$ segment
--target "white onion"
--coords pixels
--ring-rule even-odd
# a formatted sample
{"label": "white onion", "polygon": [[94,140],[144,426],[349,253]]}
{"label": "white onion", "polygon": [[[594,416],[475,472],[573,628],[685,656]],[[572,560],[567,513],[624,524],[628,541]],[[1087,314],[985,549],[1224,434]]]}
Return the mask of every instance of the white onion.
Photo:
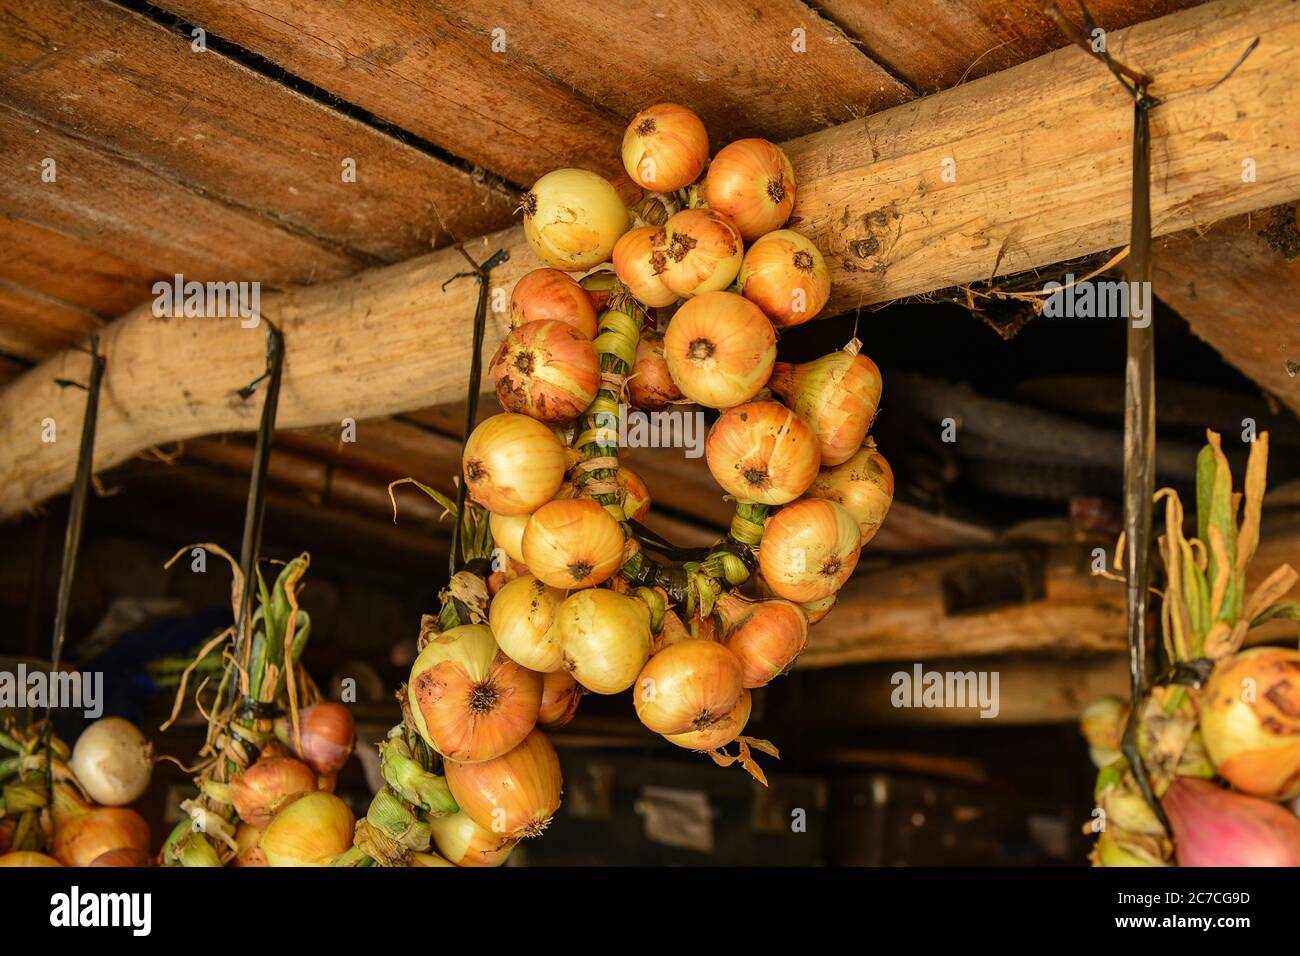
{"label": "white onion", "polygon": [[106,806],[122,806],[130,803],[142,795],[150,781],[153,764],[153,748],[141,732],[130,722],[122,718],[108,717],[99,720],[89,726],[76,742],[70,762],[70,766],[78,781],[94,802]]}

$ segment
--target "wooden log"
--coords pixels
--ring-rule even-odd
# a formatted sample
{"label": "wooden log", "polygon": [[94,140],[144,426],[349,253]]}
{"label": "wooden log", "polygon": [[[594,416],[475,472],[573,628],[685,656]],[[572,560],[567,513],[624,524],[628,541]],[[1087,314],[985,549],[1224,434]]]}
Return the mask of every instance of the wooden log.
{"label": "wooden log", "polygon": [[[1127,228],[1131,105],[1107,72],[1076,49],[1064,49],[1008,71],[790,143],[799,179],[798,227],[815,238],[834,267],[835,308],[886,300],[991,275],[1018,271],[1120,244]],[[1111,47],[1158,78],[1154,90],[1169,101],[1153,115],[1153,216],[1161,235],[1203,221],[1284,202],[1300,194],[1300,128],[1290,91],[1300,85],[1300,4],[1223,0],[1110,35]],[[465,265],[455,250],[446,251],[324,285],[264,296],[263,311],[285,329],[288,355],[280,421],[299,426],[373,417],[455,399],[465,383],[475,283],[464,280],[440,287]],[[262,331],[202,318],[158,320],[142,309],[106,330],[109,382],[102,407],[96,463],[105,468],[150,445],[202,434],[252,428],[259,402],[239,399],[234,392],[262,370]],[[0,516],[14,514],[67,487],[74,467],[75,441],[42,442],[40,422],[53,417],[65,436],[79,429],[82,402],[52,383],[84,374],[85,355],[67,352],[51,358],[0,393]],[[537,262],[516,229],[471,243],[477,260],[504,246],[513,256],[491,279],[505,289]],[[1210,89],[1257,36],[1261,43],[1227,82]],[[1240,158],[1248,153],[1268,175],[1243,184]],[[499,342],[505,317],[493,314],[487,349]],[[944,158],[956,158],[956,182],[944,182]]]}

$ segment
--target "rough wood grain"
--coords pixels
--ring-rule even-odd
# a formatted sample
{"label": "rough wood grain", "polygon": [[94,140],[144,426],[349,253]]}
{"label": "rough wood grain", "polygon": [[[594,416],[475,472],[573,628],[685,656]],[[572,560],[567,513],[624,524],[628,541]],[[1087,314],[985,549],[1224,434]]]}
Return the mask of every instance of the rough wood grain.
{"label": "rough wood grain", "polygon": [[[1131,106],[1108,74],[1078,50],[1063,50],[1007,72],[799,140],[790,148],[800,174],[799,227],[815,236],[835,268],[835,308],[886,300],[1113,247],[1127,230]],[[1159,232],[1300,196],[1300,113],[1282,107],[1300,81],[1300,3],[1225,0],[1133,28],[1119,36],[1136,65],[1158,71],[1157,92],[1199,91],[1161,106],[1154,118],[1153,214]],[[297,290],[264,301],[264,312],[285,324],[289,355],[281,417],[286,427],[367,418],[456,399],[464,386],[474,283],[462,281],[442,292],[440,284],[464,266],[458,254],[447,250],[397,266],[374,270],[328,286]],[[144,447],[189,436],[251,427],[257,403],[234,400],[231,393],[261,370],[261,337],[230,323],[174,319],[166,323],[136,314],[110,328],[112,399],[101,425],[98,464],[103,468]],[[51,414],[77,428],[80,408],[52,392],[51,379],[83,364],[83,357],[64,353],[12,384],[0,398],[0,516],[23,509],[68,486],[75,448],[42,445],[31,423]],[[513,257],[491,280],[505,289],[537,263],[516,229],[471,244],[480,260],[500,245]],[[1258,34],[1261,45],[1228,82],[1205,92]],[[1265,173],[1252,183],[1241,183],[1241,156],[1247,148]],[[940,182],[940,160],[958,156],[957,183]],[[498,342],[502,317],[494,314],[486,349]]]}
{"label": "rough wood grain", "polygon": [[[506,226],[517,201],[511,193],[475,181],[470,174],[299,94],[213,50],[195,53],[189,40],[106,0],[28,0],[7,7],[0,24],[0,97],[19,110],[128,157],[191,188],[338,245],[388,262],[411,257],[447,241],[446,229],[461,237]],[[343,160],[355,161],[355,182],[343,181]]]}
{"label": "rough wood grain", "polygon": [[78,306],[0,278],[0,353],[31,361],[74,343],[102,325],[102,318]]}
{"label": "rough wood grain", "polygon": [[[619,171],[618,145],[628,117],[651,102],[674,100],[692,105],[705,118],[717,147],[741,134],[783,139],[891,106],[911,96],[910,91],[869,59],[836,28],[797,0],[769,0],[760,5],[737,0],[637,2],[599,10],[574,0],[520,0],[391,4],[378,0],[302,4],[287,0],[257,0],[241,5],[212,0],[163,0],[162,6],[281,65],[308,80],[471,161],[526,186],[557,165],[579,165],[610,174]],[[806,53],[794,52],[792,30],[805,32]]]}

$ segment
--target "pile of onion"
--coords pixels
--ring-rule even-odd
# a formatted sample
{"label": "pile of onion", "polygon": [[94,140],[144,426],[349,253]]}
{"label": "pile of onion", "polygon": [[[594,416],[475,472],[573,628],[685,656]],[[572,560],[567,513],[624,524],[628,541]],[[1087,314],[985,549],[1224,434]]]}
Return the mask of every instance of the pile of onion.
{"label": "pile of onion", "polygon": [[716,291],[697,296],[683,305],[670,321],[663,340],[664,356],[672,380],[685,398],[708,407],[724,409],[750,401],[768,382],[777,356],[774,328],[761,310],[747,299],[729,292]]}

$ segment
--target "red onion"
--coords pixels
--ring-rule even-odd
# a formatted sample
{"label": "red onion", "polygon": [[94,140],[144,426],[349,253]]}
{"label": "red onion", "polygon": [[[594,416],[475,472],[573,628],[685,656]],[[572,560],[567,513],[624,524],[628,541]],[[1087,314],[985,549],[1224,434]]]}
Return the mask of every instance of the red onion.
{"label": "red onion", "polygon": [[1177,777],[1164,795],[1163,805],[1172,829],[1179,866],[1192,867],[1300,867],[1300,820],[1280,806],[1262,799],[1240,795],[1205,781],[1188,777]]}

